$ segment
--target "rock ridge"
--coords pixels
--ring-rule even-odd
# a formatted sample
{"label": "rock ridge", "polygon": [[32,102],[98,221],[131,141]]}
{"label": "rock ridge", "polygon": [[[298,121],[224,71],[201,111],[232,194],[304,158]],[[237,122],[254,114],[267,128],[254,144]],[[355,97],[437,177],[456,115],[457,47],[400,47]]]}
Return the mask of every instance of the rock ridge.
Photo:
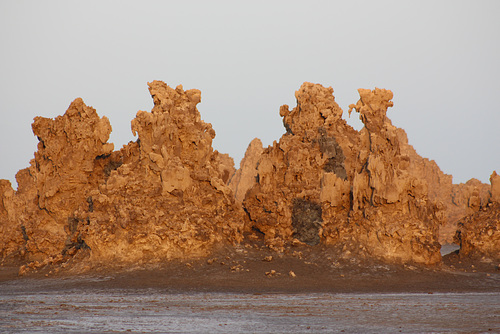
{"label": "rock ridge", "polygon": [[243,205],[249,214],[251,227],[263,233],[269,247],[281,250],[288,244],[299,242],[314,245],[321,242],[339,248],[342,256],[358,255],[398,262],[414,262],[426,264],[440,263],[440,246],[437,240],[439,225],[443,222],[442,205],[429,199],[426,184],[409,173],[410,158],[401,152],[406,142],[401,142],[397,130],[386,116],[387,109],[392,106],[392,91],[380,89],[371,90],[359,89],[360,101],[350,106],[349,112],[355,109],[366,126],[359,132],[350,127],[342,118],[342,110],[335,101],[332,88],[305,82],[296,94],[297,107],[290,111],[288,106],[281,107],[280,111],[286,131],[279,141],[264,150],[256,165],[257,175],[255,185],[247,191]]}
{"label": "rock ridge", "polygon": [[33,124],[33,131],[40,141],[31,166],[16,175],[19,185],[17,193],[13,191],[8,181],[2,180],[0,186],[2,203],[0,211],[1,224],[0,253],[3,262],[18,261],[29,263],[29,269],[70,260],[79,254],[92,263],[143,263],[158,262],[176,258],[188,258],[205,256],[220,243],[238,243],[242,238],[241,231],[245,217],[226,182],[234,170],[232,158],[213,150],[212,143],[215,133],[210,124],[203,122],[196,106],[202,100],[199,90],[183,90],[182,85],[173,90],[163,82],[155,81],[148,86],[155,105],[151,112],[139,111],[131,124],[132,132],[138,136],[138,140],[130,143],[118,151],[113,151],[113,145],[107,142],[111,129],[108,119],[99,117],[94,109],[85,105],[82,99],[75,99],[63,116],[52,119],[37,117]]}
{"label": "rock ridge", "polygon": [[408,142],[407,133],[393,125],[386,113],[392,105],[393,92],[385,89],[359,89],[359,101],[349,106],[348,113],[356,112],[365,126],[359,132],[348,125],[330,87],[305,82],[295,94],[297,105],[292,109],[286,104],[279,109],[285,132],[279,140],[265,149],[257,138],[250,143],[239,169],[235,170],[232,158],[213,149],[214,129],[202,120],[196,105],[201,101],[201,91],[194,89],[172,88],[159,80],[147,84],[154,103],[151,112],[139,111],[131,123],[132,133],[139,138],[117,150],[108,142],[111,126],[107,117],[101,117],[80,98],[75,99],[64,114],[53,119],[36,117],[32,125],[33,132],[40,142],[29,167],[17,172],[18,189],[14,192],[8,180],[0,180],[0,264],[23,264],[21,274],[49,265],[63,267],[71,264],[85,270],[97,265],[142,265],[178,259],[185,260],[207,257],[220,246],[237,245],[245,238],[262,238],[267,247],[279,253],[290,252],[292,247],[325,247],[342,260],[373,259],[399,264],[414,263],[429,266],[441,264],[440,243],[455,241],[461,245],[460,256],[497,261],[500,250],[499,224],[500,176],[493,172],[490,186],[473,179],[464,184],[453,184],[451,175],[444,174],[434,161],[421,157]]}

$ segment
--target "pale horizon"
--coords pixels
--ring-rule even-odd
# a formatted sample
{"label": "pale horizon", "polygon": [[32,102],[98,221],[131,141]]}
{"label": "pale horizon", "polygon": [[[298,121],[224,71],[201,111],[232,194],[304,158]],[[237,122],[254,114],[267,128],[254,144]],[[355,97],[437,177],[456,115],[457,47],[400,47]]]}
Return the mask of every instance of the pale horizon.
{"label": "pale horizon", "polygon": [[424,1],[416,3],[397,1],[307,2],[285,1],[244,3],[225,1],[180,3],[167,1],[115,2],[18,1],[0,3],[0,117],[0,179],[8,179],[16,189],[15,175],[18,170],[28,167],[38,143],[30,128],[35,116],[54,118],[63,114],[74,99],[80,97],[100,115],[108,117],[113,129],[109,142],[114,143],[116,151],[135,138],[129,124],[139,110],[150,111],[153,105],[146,83],[158,79],[173,87],[202,90],[202,101],[198,106],[202,119],[211,123],[216,132],[213,148],[234,158],[236,169],[252,138],[260,138],[266,147],[285,133],[278,108],[287,103],[292,109],[296,104],[294,94],[305,81],[331,86],[348,123],[358,130],[362,127],[357,114],[347,115],[348,105],[359,101],[358,88],[384,88],[394,91],[394,107],[386,113],[394,125],[405,130],[410,143],[422,157],[435,161],[444,173],[453,175],[453,183],[463,183],[472,178],[488,183],[492,171],[500,172],[500,111],[495,97],[500,89],[500,23],[496,17],[500,10],[499,1]]}

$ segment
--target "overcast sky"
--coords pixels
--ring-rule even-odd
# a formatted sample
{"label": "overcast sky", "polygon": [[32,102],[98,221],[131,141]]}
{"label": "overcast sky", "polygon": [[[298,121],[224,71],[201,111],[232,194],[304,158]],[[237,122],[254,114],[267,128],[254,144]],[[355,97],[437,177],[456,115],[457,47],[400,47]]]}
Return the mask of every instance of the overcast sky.
{"label": "overcast sky", "polygon": [[153,104],[147,88],[147,82],[160,79],[173,87],[182,84],[185,89],[198,88],[202,93],[202,102],[197,106],[204,120],[211,123],[217,133],[213,148],[232,156],[238,165],[250,141],[257,136],[268,146],[285,132],[278,112],[281,104],[296,105],[294,93],[304,81],[330,86],[349,123],[357,129],[361,128],[357,114],[347,115],[348,105],[359,100],[357,88],[385,88],[394,91],[394,107],[387,112],[394,125],[405,129],[411,143],[420,155],[435,160],[444,172],[453,175],[456,184],[474,177],[488,183],[492,170],[500,171],[500,8],[500,1],[189,1],[2,1],[0,7],[0,178],[10,179],[16,188],[14,176],[17,171],[28,166],[36,148],[37,140],[32,133],[31,124],[35,116],[55,117],[64,113],[71,102],[78,97],[110,119],[113,130],[110,140],[117,149],[134,139],[130,129],[130,122],[139,110],[151,110]]}

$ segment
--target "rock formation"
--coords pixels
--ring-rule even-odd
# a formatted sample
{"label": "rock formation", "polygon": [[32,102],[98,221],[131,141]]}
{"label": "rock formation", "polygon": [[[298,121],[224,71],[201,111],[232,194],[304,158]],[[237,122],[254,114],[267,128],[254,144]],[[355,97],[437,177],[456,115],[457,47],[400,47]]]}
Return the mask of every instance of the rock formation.
{"label": "rock formation", "polygon": [[76,99],[63,116],[52,119],[37,117],[31,127],[39,140],[38,149],[30,167],[17,173],[18,189],[15,193],[6,179],[0,181],[0,253],[2,261],[19,260],[32,263],[32,267],[60,261],[84,249],[90,253],[91,260],[98,262],[154,262],[172,258],[201,256],[207,253],[217,242],[239,242],[244,217],[226,183],[234,171],[232,159],[213,150],[211,146],[215,133],[210,124],[203,122],[196,107],[200,100],[200,92],[196,90],[184,91],[181,86],[173,89],[161,82],[155,81],[148,85],[155,104],[151,113],[140,111],[132,122],[132,131],[140,138],[114,153],[112,144],[107,143],[111,129],[108,119],[99,117],[94,109],[85,105],[82,99]]}
{"label": "rock formation", "polygon": [[100,186],[91,193],[92,209],[78,213],[79,220],[85,222],[80,228],[82,238],[92,250],[91,258],[101,261],[120,261],[138,263],[208,255],[211,247],[221,242],[240,242],[244,218],[241,208],[236,205],[232,191],[225,183],[234,170],[232,159],[213,150],[211,146],[215,133],[211,125],[202,121],[196,106],[200,101],[200,92],[196,90],[184,91],[180,85],[174,90],[162,82],[156,81],[148,85],[155,104],[151,112],[139,111],[132,123],[132,130],[139,138],[136,143],[130,143],[111,159],[118,166]]}
{"label": "rock formation", "polygon": [[1,263],[12,263],[21,260],[25,254],[25,247],[22,246],[25,242],[26,231],[24,225],[19,225],[15,224],[16,218],[19,215],[17,211],[22,208],[16,203],[15,197],[15,193],[9,180],[0,180],[0,257]]}
{"label": "rock formation", "polygon": [[447,219],[440,228],[439,235],[439,241],[441,244],[452,243],[457,227],[458,221],[465,216],[477,211],[480,207],[485,205],[489,199],[489,193],[490,186],[481,182],[476,179],[472,179],[463,184],[453,184],[451,175],[445,174],[441,171],[436,162],[420,156],[408,142],[406,134],[402,129],[398,129],[398,135],[400,139],[402,154],[407,155],[410,159],[410,165],[408,169],[412,175],[419,179],[424,180],[427,184],[429,199],[443,203]]}
{"label": "rock formation", "polygon": [[251,226],[264,234],[269,246],[279,250],[295,240],[312,245],[323,243],[343,248],[344,254],[356,253],[395,262],[414,262],[432,264],[440,262],[440,246],[437,241],[439,224],[444,220],[442,204],[429,200],[427,182],[412,175],[410,170],[411,158],[401,152],[407,143],[399,135],[402,131],[394,127],[386,116],[387,108],[391,106],[392,92],[385,90],[359,90],[361,100],[350,108],[358,112],[366,127],[358,133],[341,118],[343,112],[334,100],[333,89],[306,83],[296,93],[297,107],[290,111],[288,106],[281,107],[280,112],[287,132],[280,140],[265,150],[256,165],[257,175],[255,184],[246,194],[243,204],[251,220]]}
{"label": "rock formation", "polygon": [[255,167],[262,153],[263,149],[262,143],[260,139],[256,138],[252,140],[247,149],[244,157],[240,163],[240,167],[234,174],[229,182],[229,186],[233,191],[235,197],[238,202],[241,203],[245,197],[246,193],[250,187],[254,186],[256,175],[257,177],[257,171]]}
{"label": "rock formation", "polygon": [[358,217],[363,224],[361,236],[367,235],[366,244],[375,244],[373,252],[384,258],[431,264],[440,262],[440,246],[438,242],[439,227],[445,220],[443,203],[429,199],[428,184],[410,169],[411,158],[401,150],[409,145],[405,136],[397,135],[403,130],[397,130],[386,116],[387,108],[392,106],[392,92],[376,89],[374,91],[360,90],[360,99],[356,105],[350,105],[350,111],[355,108],[366,127],[361,132],[361,148],[358,157],[358,166],[362,166],[353,181],[353,218]]}
{"label": "rock formation", "polygon": [[490,196],[490,185],[483,183],[478,180],[473,178],[465,183],[456,184],[452,184],[451,193],[442,199],[446,203],[448,222],[441,228],[440,235],[440,241],[443,243],[452,243],[457,227],[459,220],[466,216],[476,212],[488,203]]}
{"label": "rock formation", "polygon": [[23,242],[17,244],[18,250],[4,249],[3,259],[20,255],[29,261],[49,260],[59,255],[65,254],[70,248],[77,247],[75,243],[77,238],[73,217],[75,211],[82,205],[87,206],[88,193],[99,184],[102,173],[102,169],[97,161],[102,157],[111,154],[114,145],[107,143],[111,129],[108,119],[99,117],[94,109],[85,105],[82,99],[76,99],[69,107],[65,114],[54,119],[36,117],[32,125],[33,133],[39,138],[38,149],[30,167],[19,172],[16,176],[19,186],[16,192],[9,188],[4,194],[3,201],[8,213],[1,225],[10,227],[11,233],[2,236],[0,243],[13,244],[13,240],[18,241],[21,234]]}
{"label": "rock formation", "polygon": [[415,263],[434,265],[441,261],[439,241],[450,241],[460,218],[455,238],[461,245],[460,255],[498,258],[500,246],[500,177],[494,172],[491,177],[491,188],[474,179],[459,185],[452,184],[452,177],[443,173],[435,162],[421,157],[409,143],[405,132],[393,126],[386,114],[393,96],[391,91],[359,89],[360,101],[350,106],[349,113],[356,110],[365,127],[357,132],[342,119],[343,111],[334,100],[333,89],[305,82],[296,93],[297,106],[291,110],[286,104],[279,109],[286,132],[279,141],[264,149],[259,139],[252,140],[237,172],[232,158],[213,150],[212,143],[215,133],[211,125],[203,122],[197,108],[201,94],[198,90],[173,89],[162,82],[154,81],[148,86],[155,105],[151,112],[139,111],[132,121],[132,132],[139,137],[118,151],[108,141],[111,127],[107,117],[99,117],[94,109],[85,105],[82,99],[75,99],[63,116],[52,119],[36,117],[31,128],[39,140],[38,149],[28,168],[17,173],[18,190],[14,192],[8,180],[0,180],[0,264],[26,263],[21,272],[51,264],[73,263],[134,264],[155,263],[172,259],[189,259],[206,256],[219,245],[239,243],[246,232],[262,235],[268,247],[282,253],[294,245],[326,246],[341,258],[373,258],[394,263]]}
{"label": "rock formation", "polygon": [[495,172],[497,171],[493,171],[492,175],[490,176],[491,192],[491,202],[500,202],[500,176]]}
{"label": "rock formation", "polygon": [[491,186],[491,196],[488,203],[484,203],[473,213],[463,218],[459,221],[457,230],[454,238],[456,243],[460,245],[459,255],[462,257],[480,257],[484,260],[489,261],[493,260],[500,261],[500,176],[494,171],[490,178]]}

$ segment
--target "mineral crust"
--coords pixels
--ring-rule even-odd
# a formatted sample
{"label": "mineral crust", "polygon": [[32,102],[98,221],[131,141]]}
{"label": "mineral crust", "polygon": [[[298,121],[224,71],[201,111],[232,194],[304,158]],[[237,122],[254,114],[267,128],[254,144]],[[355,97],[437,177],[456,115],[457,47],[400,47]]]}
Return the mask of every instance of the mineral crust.
{"label": "mineral crust", "polygon": [[296,93],[297,106],[291,110],[286,104],[279,109],[286,134],[265,149],[258,138],[251,142],[239,169],[235,170],[232,158],[211,148],[215,132],[210,124],[204,122],[197,108],[202,96],[199,90],[184,90],[181,85],[174,89],[159,80],[148,85],[154,104],[151,112],[139,111],[131,125],[132,132],[139,138],[116,151],[108,141],[112,126],[106,117],[101,117],[79,98],[72,102],[65,114],[54,119],[36,117],[31,127],[39,140],[38,149],[28,168],[19,171],[16,176],[18,187],[15,192],[8,180],[0,180],[0,264],[23,264],[20,274],[48,265],[78,264],[87,269],[95,265],[141,265],[177,259],[187,260],[207,256],[221,246],[236,245],[247,235],[253,238],[262,236],[267,246],[278,252],[289,252],[293,246],[327,248],[340,259],[376,259],[392,263],[413,263],[435,265],[441,262],[440,243],[455,241],[461,245],[460,256],[497,260],[500,253],[500,175],[492,173],[490,186],[473,179],[464,184],[453,184],[451,175],[444,174],[434,161],[420,157],[408,142],[406,133],[393,125],[387,115],[388,108],[393,106],[391,91],[383,89],[359,89],[359,102],[351,105],[348,112],[357,112],[365,127],[357,132],[342,118],[343,112],[335,100],[332,88],[305,82]]}
{"label": "mineral crust", "polygon": [[226,182],[234,172],[234,163],[230,157],[213,150],[212,143],[215,133],[211,125],[202,121],[196,106],[200,101],[200,92],[196,90],[183,91],[182,85],[173,90],[162,82],[154,81],[148,85],[155,104],[151,112],[139,111],[132,123],[132,130],[139,138],[113,153],[113,144],[107,143],[111,129],[108,119],[99,117],[94,109],[85,105],[82,99],[75,99],[63,116],[52,119],[36,117],[32,127],[39,140],[38,149],[30,167],[17,173],[18,190],[14,191],[8,181],[0,180],[0,259],[4,262],[20,261],[30,263],[29,268],[65,261],[80,251],[85,251],[90,257],[90,262],[115,263],[134,263],[157,262],[174,258],[191,258],[207,255],[214,246],[223,243],[237,243],[242,239],[241,230],[245,218]]}
{"label": "mineral crust", "polygon": [[491,195],[488,202],[479,207],[478,210],[461,219],[458,224],[458,228],[454,237],[454,241],[461,246],[459,252],[460,257],[467,257],[480,258],[484,261],[496,261],[500,262],[500,176],[494,171],[490,177],[491,187]]}
{"label": "mineral crust", "polygon": [[83,239],[92,251],[91,258],[101,261],[116,261],[137,263],[182,258],[208,256],[210,249],[220,243],[238,243],[242,238],[241,230],[244,220],[243,212],[235,201],[233,193],[226,183],[234,168],[232,159],[213,150],[212,143],[215,133],[210,124],[202,121],[196,106],[200,101],[200,90],[183,90],[182,86],[172,89],[162,82],[154,81],[148,85],[155,104],[151,112],[139,111],[132,123],[132,131],[139,136],[137,142],[130,143],[110,158],[110,163],[118,167],[95,189],[89,194],[93,209],[78,211],[79,230]]}
{"label": "mineral crust", "polygon": [[7,232],[1,234],[0,247],[3,259],[20,257],[28,261],[40,261],[50,262],[56,257],[65,255],[68,250],[82,247],[85,243],[79,239],[74,217],[77,209],[88,206],[88,193],[97,187],[102,178],[103,170],[99,160],[113,151],[113,144],[107,143],[111,129],[109,121],[106,117],[100,118],[94,109],[85,105],[82,99],[79,98],[72,102],[65,114],[54,119],[36,117],[32,125],[33,132],[39,141],[37,151],[28,168],[20,171],[16,176],[19,189],[15,192],[4,184],[3,201],[7,214],[3,214],[1,225]]}
{"label": "mineral crust", "polygon": [[326,88],[318,84],[304,83],[296,93],[297,105],[292,111],[286,105],[281,107],[280,111],[286,131],[279,141],[264,150],[255,167],[257,172],[254,186],[247,191],[243,204],[251,220],[251,227],[263,233],[270,248],[281,250],[288,244],[297,241],[311,245],[322,243],[340,248],[344,257],[353,254],[378,258],[392,262],[414,262],[426,264],[440,263],[439,227],[445,220],[443,204],[429,199],[427,182],[413,175],[410,169],[411,159],[405,152],[408,146],[403,130],[395,128],[385,114],[392,105],[392,92],[381,89],[370,90],[360,89],[360,100],[348,110],[356,110],[366,127],[357,132],[342,119],[342,110],[335,101],[332,88]]}

